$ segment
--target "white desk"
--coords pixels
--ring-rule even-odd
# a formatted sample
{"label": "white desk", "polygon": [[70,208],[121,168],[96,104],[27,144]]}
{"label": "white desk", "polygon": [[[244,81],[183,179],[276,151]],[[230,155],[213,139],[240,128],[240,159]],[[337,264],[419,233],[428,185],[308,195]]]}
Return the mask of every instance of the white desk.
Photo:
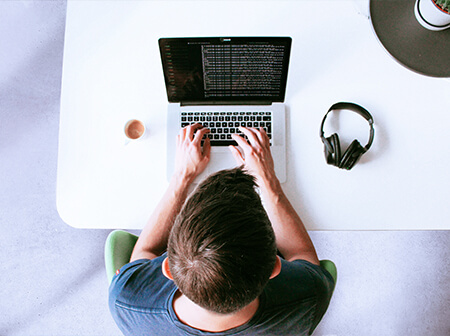
{"label": "white desk", "polygon": [[[277,1],[68,1],[62,87],[57,191],[57,207],[61,217],[69,225],[81,228],[114,228],[141,229],[166,188],[166,137],[165,130],[167,101],[157,41],[160,37],[195,36],[291,36],[293,41],[286,99],[287,106],[288,180],[284,188],[309,230],[323,230],[450,229],[450,180],[448,172],[450,165],[450,142],[447,130],[450,124],[450,81],[422,76],[408,70],[392,59],[377,40],[369,20],[356,9],[366,7],[367,2],[343,1]],[[326,165],[319,133],[320,122],[330,106],[337,101],[351,101],[359,103],[371,112],[375,121],[375,141],[370,150],[350,172]],[[341,141],[347,144],[356,137],[364,144],[368,137],[368,127],[363,120],[353,120],[349,112],[340,114],[329,126],[338,126]],[[148,127],[148,136],[143,142],[123,146],[122,130],[125,122],[132,118],[142,119]]]}

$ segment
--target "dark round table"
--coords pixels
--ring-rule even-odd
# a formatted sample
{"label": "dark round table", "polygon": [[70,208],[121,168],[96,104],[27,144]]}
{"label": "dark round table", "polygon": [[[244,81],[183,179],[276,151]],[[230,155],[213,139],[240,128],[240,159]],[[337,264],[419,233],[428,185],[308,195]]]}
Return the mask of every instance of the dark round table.
{"label": "dark round table", "polygon": [[387,1],[379,0],[370,0],[370,15],[373,27],[376,34],[381,43],[390,54],[401,64],[409,69],[421,74],[434,77],[450,77],[450,29],[439,31],[432,31],[427,29],[420,25],[415,16],[414,12],[415,0],[391,0]]}

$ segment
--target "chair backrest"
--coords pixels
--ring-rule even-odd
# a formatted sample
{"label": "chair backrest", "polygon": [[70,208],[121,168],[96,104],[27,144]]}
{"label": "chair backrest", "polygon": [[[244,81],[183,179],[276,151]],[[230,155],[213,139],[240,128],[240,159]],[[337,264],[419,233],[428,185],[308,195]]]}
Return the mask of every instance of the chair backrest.
{"label": "chair backrest", "polygon": [[330,260],[320,260],[320,266],[327,270],[332,276],[336,284],[337,278],[337,269],[334,263]]}
{"label": "chair backrest", "polygon": [[[334,280],[334,285],[332,290],[332,294],[334,293],[335,285],[336,287],[337,275],[337,269],[334,263],[330,260],[320,260],[320,266],[325,269],[330,273]],[[322,316],[318,322],[317,320],[317,323],[311,331],[310,329],[309,335],[311,335],[314,331],[317,326],[320,322],[322,320],[323,316]]]}
{"label": "chair backrest", "polygon": [[[105,245],[105,263],[108,280],[110,282],[116,271],[129,262],[134,247],[138,238],[138,236],[122,230],[113,230],[108,236]],[[337,270],[335,264],[330,260],[320,260],[320,266],[327,270],[332,276],[336,284],[337,278]]]}
{"label": "chair backrest", "polygon": [[105,245],[105,261],[106,271],[109,284],[116,271],[126,264],[129,263],[132,252],[138,238],[139,237],[126,231],[118,230],[113,230],[108,236]]}

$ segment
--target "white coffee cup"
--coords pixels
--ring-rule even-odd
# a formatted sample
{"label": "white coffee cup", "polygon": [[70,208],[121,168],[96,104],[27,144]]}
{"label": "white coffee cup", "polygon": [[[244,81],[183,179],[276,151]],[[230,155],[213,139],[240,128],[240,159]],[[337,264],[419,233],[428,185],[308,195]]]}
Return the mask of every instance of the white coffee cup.
{"label": "white coffee cup", "polygon": [[146,132],[146,128],[144,123],[141,121],[136,119],[132,119],[128,121],[127,122],[124,127],[124,132],[126,137],[125,142],[126,145],[130,142],[139,140],[143,138]]}

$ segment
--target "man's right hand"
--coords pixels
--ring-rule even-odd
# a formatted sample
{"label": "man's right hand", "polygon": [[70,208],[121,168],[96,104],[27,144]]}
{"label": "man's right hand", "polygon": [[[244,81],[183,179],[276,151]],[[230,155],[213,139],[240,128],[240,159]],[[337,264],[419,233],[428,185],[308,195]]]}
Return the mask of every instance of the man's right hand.
{"label": "man's right hand", "polygon": [[167,248],[168,237],[175,219],[179,213],[187,197],[189,186],[198,174],[204,170],[209,161],[210,149],[209,139],[206,139],[202,149],[201,142],[204,135],[210,131],[199,124],[194,124],[181,129],[177,139],[177,144],[175,166],[175,170],[168,187],[163,197],[154,210],[142,232],[135,246],[130,260],[131,262],[140,259],[153,259],[161,255]]}
{"label": "man's right hand", "polygon": [[182,178],[191,183],[206,167],[210,158],[210,140],[206,137],[202,148],[201,142],[205,134],[209,133],[209,129],[204,127],[200,124],[195,124],[189,125],[181,129],[179,134],[177,137],[177,144],[175,164],[174,176]]}

